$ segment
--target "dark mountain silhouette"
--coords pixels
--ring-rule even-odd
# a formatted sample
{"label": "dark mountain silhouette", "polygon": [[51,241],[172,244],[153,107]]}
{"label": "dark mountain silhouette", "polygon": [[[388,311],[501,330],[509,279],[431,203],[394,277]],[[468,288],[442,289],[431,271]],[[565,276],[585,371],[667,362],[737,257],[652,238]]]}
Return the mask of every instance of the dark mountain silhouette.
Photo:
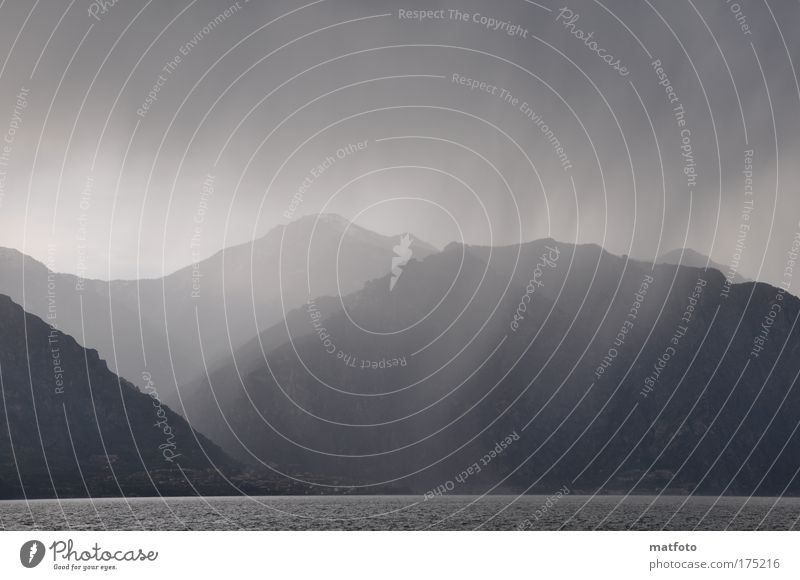
{"label": "dark mountain silhouette", "polygon": [[[204,372],[205,364],[213,365],[265,329],[283,320],[285,313],[305,303],[308,297],[347,294],[360,289],[366,281],[389,274],[392,266],[393,247],[400,238],[379,235],[350,223],[339,215],[307,216],[285,226],[279,226],[253,243],[228,248],[203,261],[162,278],[131,281],[82,280],[72,275],[50,272],[45,265],[15,250],[0,249],[0,291],[25,308],[100,353],[114,372],[124,377],[138,378],[144,370],[150,373],[164,401],[181,413],[181,405],[176,388]],[[422,258],[437,250],[416,238],[411,245],[415,257]]]}
{"label": "dark mountain silhouette", "polygon": [[[733,285],[727,298],[720,296],[724,278],[718,271],[623,260],[592,245],[572,246],[545,239],[520,246],[487,249],[450,244],[442,253],[409,262],[392,292],[386,276],[345,297],[320,300],[290,313],[287,320],[262,333],[257,340],[211,370],[210,376],[187,385],[187,418],[241,461],[264,462],[301,477],[330,477],[356,485],[398,480],[421,492],[437,486],[478,462],[482,467],[451,492],[482,490],[499,481],[496,491],[551,490],[567,485],[572,490],[645,493],[657,491],[770,495],[799,492],[800,443],[795,435],[800,396],[794,387],[800,365],[800,336],[795,324],[800,309],[796,298],[764,283]],[[484,465],[479,461],[512,433],[520,436]],[[520,305],[527,288],[534,289],[523,309]]]}
{"label": "dark mountain silhouette", "polygon": [[[657,261],[659,263],[688,266],[699,268],[709,268],[718,270],[724,274],[728,273],[728,268],[712,260],[707,256],[690,248],[676,248],[660,256]],[[734,284],[746,283],[748,280],[737,272],[733,276],[731,282]]]}
{"label": "dark mountain silhouette", "polygon": [[73,338],[54,329],[35,316],[26,313],[7,297],[0,296],[0,498],[69,497],[135,495],[217,493],[225,484],[217,469],[233,474],[239,472],[239,466],[214,444],[191,429],[184,419],[162,404],[152,389],[145,394],[127,381],[111,373],[96,351],[84,349]]}

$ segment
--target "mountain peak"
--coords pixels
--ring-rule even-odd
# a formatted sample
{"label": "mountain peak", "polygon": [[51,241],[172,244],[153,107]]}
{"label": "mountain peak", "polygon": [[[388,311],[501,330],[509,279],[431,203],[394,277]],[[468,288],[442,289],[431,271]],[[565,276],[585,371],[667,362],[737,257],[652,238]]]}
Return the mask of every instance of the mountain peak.
{"label": "mountain peak", "polygon": [[309,214],[302,216],[293,222],[288,225],[303,223],[316,222],[345,229],[344,228],[353,225],[351,221],[340,215],[335,213],[321,213],[319,214]]}
{"label": "mountain peak", "polygon": [[410,235],[413,248],[423,250],[423,255],[428,255],[440,251],[436,247],[420,238],[412,231],[405,231],[395,235],[389,235],[377,232],[360,225],[336,213],[321,213],[319,214],[307,214],[289,223],[285,227],[291,229],[298,226],[307,227],[313,224],[316,228],[325,227],[340,233],[345,233],[349,236],[374,245],[385,246],[389,241],[393,246],[402,235]]}

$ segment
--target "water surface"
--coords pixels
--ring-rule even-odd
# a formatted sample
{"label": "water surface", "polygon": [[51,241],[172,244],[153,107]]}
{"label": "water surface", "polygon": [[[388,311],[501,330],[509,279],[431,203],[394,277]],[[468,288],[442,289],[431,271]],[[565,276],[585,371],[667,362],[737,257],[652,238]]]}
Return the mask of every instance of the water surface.
{"label": "water surface", "polygon": [[597,529],[614,530],[636,529],[643,530],[750,530],[759,529],[780,530],[799,529],[800,498],[737,498],[650,496],[569,496],[554,499],[550,496],[445,496],[426,501],[422,496],[361,496],[166,498],[35,500],[0,501],[0,524],[7,530],[43,529],[113,530],[476,530],[554,530],[558,529],[585,530]]}

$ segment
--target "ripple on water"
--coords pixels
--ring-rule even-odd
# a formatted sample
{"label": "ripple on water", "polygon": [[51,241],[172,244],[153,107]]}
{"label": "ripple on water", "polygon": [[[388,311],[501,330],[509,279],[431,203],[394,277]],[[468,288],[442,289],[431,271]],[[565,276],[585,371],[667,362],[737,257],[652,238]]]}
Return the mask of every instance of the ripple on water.
{"label": "ripple on water", "polygon": [[120,499],[7,501],[0,502],[0,521],[7,530],[47,529],[102,530],[409,530],[425,529],[446,530],[486,529],[493,530],[534,529],[545,530],[630,529],[647,530],[794,529],[800,516],[800,498],[736,498],[628,496],[566,496],[548,509],[543,509],[547,498],[543,496],[454,496],[425,501],[420,496],[362,496],[328,497],[309,497],[146,498]]}

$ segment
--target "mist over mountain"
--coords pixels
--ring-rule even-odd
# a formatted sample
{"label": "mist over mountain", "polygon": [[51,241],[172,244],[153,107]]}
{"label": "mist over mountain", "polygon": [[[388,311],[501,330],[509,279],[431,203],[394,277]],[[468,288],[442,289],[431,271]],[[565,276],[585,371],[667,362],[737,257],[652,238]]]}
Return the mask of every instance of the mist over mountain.
{"label": "mist over mountain", "polygon": [[[278,324],[210,371],[210,376],[185,386],[188,419],[241,461],[268,464],[301,478],[327,476],[368,490],[371,484],[400,481],[423,493],[477,463],[480,468],[452,492],[549,490],[563,486],[588,491],[765,494],[796,493],[800,450],[794,435],[800,398],[794,387],[800,365],[800,338],[795,324],[800,308],[795,297],[764,283],[734,284],[726,294],[723,275],[716,270],[632,261],[611,255],[596,246],[544,241],[492,249],[451,244],[441,253],[408,264],[393,291],[387,278],[376,280],[338,302],[337,298],[319,299],[290,313],[286,325]],[[491,454],[509,436],[512,442]]]}
{"label": "mist over mountain", "polygon": [[[785,291],[762,283],[728,284],[718,270],[616,257],[595,245],[573,245],[550,239],[503,247],[450,244],[441,253],[411,236],[406,240],[379,236],[336,216],[307,217],[273,231],[253,244],[229,249],[163,279],[113,282],[86,281],[48,271],[45,266],[11,250],[2,253],[2,285],[23,297],[25,307],[62,329],[73,328],[77,342],[5,299],[2,370],[11,438],[3,442],[9,474],[16,459],[36,494],[52,488],[47,469],[66,494],[83,494],[82,472],[93,493],[114,494],[112,469],[135,493],[148,493],[164,483],[147,483],[147,473],[162,474],[169,490],[182,489],[170,466],[161,465],[159,431],[146,422],[152,396],[161,401],[178,438],[195,441],[184,466],[198,473],[209,494],[227,488],[209,465],[223,465],[223,473],[239,473],[236,460],[255,475],[259,493],[347,490],[361,493],[401,490],[423,493],[478,464],[453,492],[570,490],[651,493],[758,494],[798,493],[795,473],[799,466],[795,420],[800,402],[794,386],[799,371],[798,300]],[[63,346],[62,377],[54,377],[51,345],[52,334]],[[3,494],[21,495],[18,479],[3,477]],[[82,417],[76,426],[68,423],[78,454],[68,449],[67,417]],[[108,355],[77,344],[101,344]],[[168,409],[175,400],[187,421]],[[132,449],[151,447],[141,460]],[[46,424],[39,447],[36,425]],[[102,410],[94,420],[87,409]]]}
{"label": "mist over mountain", "polygon": [[[243,1],[0,0],[0,500],[0,529],[38,530],[13,547],[11,567],[63,562],[54,569],[122,569],[101,557],[108,546],[47,547],[44,530],[669,530],[800,530],[800,33],[800,0],[686,2],[429,0]],[[564,558],[554,551],[536,561],[506,544],[481,562],[447,554],[404,554],[390,569],[398,576],[504,576],[569,566],[595,576],[599,568],[642,569],[643,554]],[[158,566],[208,576],[318,568],[322,576],[335,575],[337,561],[299,541],[278,552],[234,539],[209,549],[161,550]],[[744,551],[711,554],[686,536],[650,546],[649,570],[675,569],[682,550],[689,564],[792,569],[770,534]],[[341,560],[347,577],[377,576],[398,545]]]}
{"label": "mist over mountain", "polygon": [[[163,400],[180,412],[181,406],[175,387],[203,373],[205,367],[284,318],[285,313],[316,296],[347,294],[359,289],[367,281],[387,274],[392,268],[393,249],[399,239],[376,234],[333,214],[303,217],[286,226],[279,226],[252,243],[232,247],[160,279],[114,281],[84,280],[73,275],[51,272],[47,266],[14,250],[0,249],[0,290],[29,311],[75,337],[82,344],[98,350],[113,371],[125,377],[137,377],[149,371]],[[423,258],[437,250],[414,237],[412,247],[415,257]]]}

